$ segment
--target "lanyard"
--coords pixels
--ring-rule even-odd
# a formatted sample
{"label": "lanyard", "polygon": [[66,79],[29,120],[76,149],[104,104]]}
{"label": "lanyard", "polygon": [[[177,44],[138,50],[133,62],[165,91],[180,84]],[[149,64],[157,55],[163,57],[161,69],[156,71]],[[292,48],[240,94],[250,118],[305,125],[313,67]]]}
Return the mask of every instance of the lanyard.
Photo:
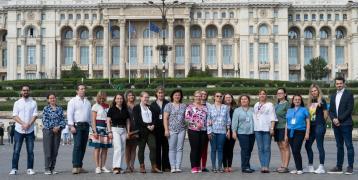
{"label": "lanyard", "polygon": [[293,118],[296,118],[296,114],[300,109],[301,107],[298,108],[298,109],[294,111]]}

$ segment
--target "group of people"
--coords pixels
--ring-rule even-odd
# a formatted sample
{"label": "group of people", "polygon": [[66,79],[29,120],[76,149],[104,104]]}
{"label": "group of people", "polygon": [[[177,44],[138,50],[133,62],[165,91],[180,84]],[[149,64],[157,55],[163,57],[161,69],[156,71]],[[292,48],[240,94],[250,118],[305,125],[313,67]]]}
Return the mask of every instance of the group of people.
{"label": "group of people", "polygon": [[[232,172],[232,163],[235,141],[239,141],[241,152],[241,172],[246,173],[251,173],[255,171],[250,164],[251,154],[256,140],[261,168],[261,173],[270,173],[271,143],[272,136],[280,149],[281,165],[275,171],[282,173],[302,174],[306,172],[321,174],[326,172],[324,142],[327,120],[331,118],[337,147],[337,164],[328,173],[343,174],[344,143],[347,149],[348,163],[345,174],[353,174],[354,152],[352,140],[352,132],[353,128],[352,117],[354,102],[353,94],[345,88],[345,79],[338,76],[335,80],[337,91],[331,95],[329,108],[319,86],[315,84],[311,85],[306,106],[301,95],[297,94],[292,96],[290,103],[285,88],[277,88],[277,103],[268,102],[267,93],[263,88],[259,91],[258,102],[251,106],[251,100],[249,95],[240,95],[236,104],[233,95],[217,92],[213,94],[213,105],[208,102],[208,93],[204,90],[194,91],[193,101],[188,104],[183,103],[183,92],[179,89],[173,90],[170,95],[170,101],[166,101],[164,88],[158,87],[155,94],[156,100],[150,103],[148,92],[140,92],[140,102],[136,104],[135,94],[129,90],[124,94],[115,95],[110,106],[106,103],[107,97],[106,93],[102,91],[98,92],[95,105],[91,105],[90,101],[85,98],[86,86],[78,85],[76,91],[77,95],[68,102],[67,111],[67,122],[62,108],[56,104],[56,95],[51,93],[47,96],[48,105],[44,107],[42,120],[43,124],[43,141],[45,161],[45,174],[57,174],[55,167],[60,142],[61,130],[68,126],[73,135],[72,174],[87,173],[83,166],[83,159],[85,155],[87,144],[94,148],[95,174],[114,172],[114,174],[135,172],[134,163],[137,155],[139,161],[141,173],[146,173],[144,152],[147,144],[149,149],[149,157],[151,165],[151,172],[155,173],[168,172],[181,173],[184,143],[187,131],[190,147],[191,173],[209,172],[206,163],[209,142],[211,148],[210,155],[212,172]],[[33,169],[34,157],[33,151],[34,141],[33,125],[38,115],[36,101],[29,97],[30,86],[23,86],[21,92],[22,98],[15,102],[13,110],[13,117],[16,122],[14,151],[13,155],[11,175],[17,174],[18,164],[22,142],[26,142],[28,158],[27,165],[27,174],[36,174]],[[315,169],[313,165],[313,156],[312,145],[315,140],[319,153],[319,166]],[[308,165],[304,169],[302,164],[301,149],[304,142],[308,157]],[[111,170],[105,167],[109,147],[113,149],[113,157]],[[290,171],[288,168],[291,155],[290,147],[295,164],[295,169]]]}

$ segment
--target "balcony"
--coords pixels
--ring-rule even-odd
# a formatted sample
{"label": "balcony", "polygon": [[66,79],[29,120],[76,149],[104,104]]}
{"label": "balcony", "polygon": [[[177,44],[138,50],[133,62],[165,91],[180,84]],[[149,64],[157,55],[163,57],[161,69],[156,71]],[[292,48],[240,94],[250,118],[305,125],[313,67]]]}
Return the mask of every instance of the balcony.
{"label": "balcony", "polygon": [[270,70],[270,63],[266,62],[267,63],[264,62],[262,63],[260,63],[259,66],[259,70]]}
{"label": "balcony", "polygon": [[301,70],[301,65],[299,64],[289,64],[289,70],[297,71]]}
{"label": "balcony", "polygon": [[345,64],[340,64],[336,65],[337,69],[340,70],[348,70],[348,63],[343,63]]}
{"label": "balcony", "polygon": [[1,67],[0,68],[0,73],[7,73],[7,67],[3,66]]}
{"label": "balcony", "polygon": [[25,71],[37,71],[37,65],[31,64],[25,66]]}

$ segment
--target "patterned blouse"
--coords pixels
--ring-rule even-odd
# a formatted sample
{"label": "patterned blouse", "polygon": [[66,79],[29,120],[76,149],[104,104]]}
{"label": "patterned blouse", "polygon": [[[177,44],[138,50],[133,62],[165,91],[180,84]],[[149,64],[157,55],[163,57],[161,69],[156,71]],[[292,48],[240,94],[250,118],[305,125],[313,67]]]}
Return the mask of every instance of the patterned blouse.
{"label": "patterned blouse", "polygon": [[45,129],[52,129],[52,128],[60,126],[61,129],[65,128],[66,126],[63,110],[60,106],[56,106],[56,110],[52,110],[54,109],[49,105],[48,105],[44,107],[43,112],[43,119],[42,117],[43,127]]}
{"label": "patterned blouse", "polygon": [[188,124],[188,129],[195,131],[205,131],[206,129],[206,124],[208,112],[208,108],[205,106],[200,107],[202,108],[197,107],[193,104],[188,105],[185,112],[185,120]]}
{"label": "patterned blouse", "polygon": [[173,103],[169,103],[165,106],[164,111],[165,112],[169,114],[169,131],[176,133],[178,133],[184,130],[185,130],[185,121],[184,114],[185,116],[186,105],[181,103],[180,105],[179,103],[179,107],[175,107]]}
{"label": "patterned blouse", "polygon": [[218,110],[214,104],[210,106],[209,107],[209,114],[207,124],[207,133],[209,134],[213,133],[222,134],[226,134],[226,132],[230,127],[231,123],[230,112],[230,108],[226,105],[222,104]]}

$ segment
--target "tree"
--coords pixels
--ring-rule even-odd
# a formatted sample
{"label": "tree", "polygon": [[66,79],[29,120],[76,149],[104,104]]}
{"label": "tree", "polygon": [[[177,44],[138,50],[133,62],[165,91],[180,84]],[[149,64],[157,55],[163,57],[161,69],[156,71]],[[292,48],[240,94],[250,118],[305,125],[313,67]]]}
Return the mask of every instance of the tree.
{"label": "tree", "polygon": [[304,66],[305,74],[305,78],[308,80],[319,80],[327,76],[328,74],[327,64],[325,60],[321,57],[315,57],[310,60],[310,63]]}
{"label": "tree", "polygon": [[62,76],[62,78],[86,78],[86,76],[84,72],[79,68],[76,62],[73,62],[71,69],[69,72],[64,72]]}

